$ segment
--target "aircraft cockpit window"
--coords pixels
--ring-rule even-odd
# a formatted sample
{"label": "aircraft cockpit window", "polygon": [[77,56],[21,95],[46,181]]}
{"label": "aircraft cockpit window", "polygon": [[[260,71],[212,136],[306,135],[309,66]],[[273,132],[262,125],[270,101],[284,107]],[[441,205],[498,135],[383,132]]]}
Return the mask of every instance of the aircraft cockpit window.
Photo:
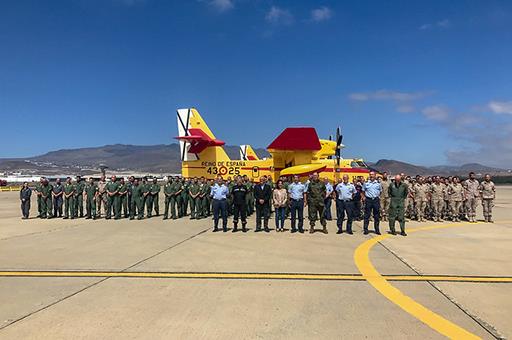
{"label": "aircraft cockpit window", "polygon": [[364,161],[352,161],[351,163],[351,167],[354,168],[367,168],[367,166]]}

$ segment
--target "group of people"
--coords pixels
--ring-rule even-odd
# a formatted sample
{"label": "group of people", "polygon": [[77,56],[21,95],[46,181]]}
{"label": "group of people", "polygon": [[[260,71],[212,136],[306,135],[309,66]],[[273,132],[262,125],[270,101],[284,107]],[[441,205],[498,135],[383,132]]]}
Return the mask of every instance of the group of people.
{"label": "group of people", "polygon": [[[462,184],[458,177],[414,177],[398,175],[391,181],[385,172],[380,176],[371,171],[367,180],[361,177],[352,180],[345,174],[334,185],[327,179],[320,180],[318,173],[312,174],[306,182],[302,183],[297,175],[290,181],[283,177],[273,183],[270,177],[262,176],[256,184],[246,176],[239,176],[225,180],[219,175],[215,181],[202,178],[185,179],[180,177],[170,177],[162,188],[155,179],[129,177],[128,181],[112,176],[109,182],[103,175],[97,183],[92,177],[84,181],[78,175],[74,181],[68,177],[64,184],[58,179],[52,184],[44,177],[34,188],[37,197],[38,217],[43,218],[55,217],[96,219],[102,217],[102,206],[106,219],[142,219],[160,215],[159,198],[162,193],[164,200],[163,219],[175,219],[188,216],[192,219],[208,218],[213,214],[214,232],[220,231],[219,222],[223,231],[227,231],[228,216],[233,216],[233,232],[239,231],[239,222],[243,232],[247,232],[247,217],[256,212],[256,231],[269,232],[269,218],[274,211],[276,232],[283,232],[286,218],[290,217],[291,233],[304,232],[304,208],[308,209],[309,232],[314,234],[316,221],[320,222],[323,232],[327,233],[327,221],[332,220],[331,207],[335,201],[337,233],[343,233],[343,223],[348,234],[352,234],[352,222],[363,218],[363,233],[368,235],[371,219],[376,234],[380,234],[379,221],[389,221],[389,232],[396,235],[395,222],[399,221],[400,233],[405,236],[405,219],[441,221],[447,219],[458,221],[463,218],[475,223],[477,201],[482,200],[485,222],[492,222],[492,209],[495,196],[495,187],[488,174],[480,184],[472,172]],[[28,218],[32,191],[26,182],[20,192],[23,218]]]}
{"label": "group of people", "polygon": [[[481,201],[483,212],[484,221],[492,223],[492,207],[493,209],[496,190],[489,174],[486,174],[480,183],[476,178],[475,173],[470,172],[468,178],[463,181],[457,176],[442,177],[438,176],[431,176],[427,177],[417,176],[413,178],[409,176],[403,177],[405,183],[409,188],[407,196],[404,202],[404,214],[406,218],[419,221],[432,220],[437,222],[445,220],[458,221],[464,219],[470,222],[476,222],[476,209],[479,201]],[[386,172],[379,180],[383,188],[383,193],[380,199],[382,210],[381,216],[385,220],[388,218],[387,211],[391,202],[386,190],[392,183],[388,180]]]}

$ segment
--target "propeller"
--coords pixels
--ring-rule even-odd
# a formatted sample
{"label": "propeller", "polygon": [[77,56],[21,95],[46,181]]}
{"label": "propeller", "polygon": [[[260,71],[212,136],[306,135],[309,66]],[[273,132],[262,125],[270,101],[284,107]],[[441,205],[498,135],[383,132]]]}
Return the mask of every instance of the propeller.
{"label": "propeller", "polygon": [[341,144],[343,139],[343,135],[341,135],[341,130],[339,126],[338,126],[336,130],[336,146],[335,155],[337,162],[338,167],[340,165],[341,151]]}

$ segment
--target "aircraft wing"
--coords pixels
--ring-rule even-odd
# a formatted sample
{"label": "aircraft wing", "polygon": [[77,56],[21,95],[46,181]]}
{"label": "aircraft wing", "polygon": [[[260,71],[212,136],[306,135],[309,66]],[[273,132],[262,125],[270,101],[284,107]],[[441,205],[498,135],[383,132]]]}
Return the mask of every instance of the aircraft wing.
{"label": "aircraft wing", "polygon": [[288,127],[266,148],[270,150],[289,151],[299,150],[304,151],[316,151],[321,149],[321,145],[317,134],[315,129],[311,127]]}
{"label": "aircraft wing", "polygon": [[285,176],[298,175],[303,176],[311,174],[315,172],[320,172],[326,168],[326,164],[301,164],[303,165],[298,165],[286,168],[282,170],[281,170],[280,174],[281,176]]}

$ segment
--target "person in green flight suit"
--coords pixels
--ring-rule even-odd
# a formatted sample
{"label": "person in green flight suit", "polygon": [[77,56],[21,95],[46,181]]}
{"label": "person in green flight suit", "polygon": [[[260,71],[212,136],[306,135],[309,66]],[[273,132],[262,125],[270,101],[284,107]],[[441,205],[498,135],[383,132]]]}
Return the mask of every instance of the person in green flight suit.
{"label": "person in green flight suit", "polygon": [[205,196],[207,200],[206,205],[206,216],[211,216],[213,212],[213,197],[210,195],[212,187],[214,186],[215,182],[212,178],[211,180],[207,180],[207,187],[208,189],[205,195]]}
{"label": "person in green flight suit", "polygon": [[181,189],[182,189],[179,195],[180,195],[180,212],[179,217],[183,217],[187,215],[189,196],[188,191],[189,183],[190,185],[189,180],[185,180],[185,178],[181,179]]}
{"label": "person in green flight suit", "polygon": [[64,219],[68,219],[69,218],[74,219],[75,217],[75,211],[74,198],[75,190],[76,190],[75,186],[72,182],[70,177],[67,177],[66,182],[64,185]]}
{"label": "person in green flight suit", "polygon": [[52,194],[53,187],[49,182],[47,178],[44,178],[42,184],[40,188],[41,196],[41,210],[42,212],[40,217],[42,218],[46,218],[50,219],[53,217],[52,212],[52,197],[51,192]]}
{"label": "person in green flight suit", "polygon": [[395,227],[395,220],[399,221],[401,231],[401,235],[406,236],[405,227],[405,200],[408,196],[408,192],[409,190],[407,185],[401,181],[401,176],[396,174],[394,182],[389,185],[388,190],[390,201],[389,211],[388,216],[390,233],[394,235],[396,234]]}
{"label": "person in green flight suit", "polygon": [[324,214],[324,199],[326,195],[326,187],[324,182],[319,180],[318,173],[313,173],[310,183],[309,183],[306,195],[307,199],[306,201],[308,206],[308,218],[310,222],[310,234],[315,232],[314,228],[316,220],[320,217],[320,222],[323,228],[323,233],[326,234],[328,233],[327,228],[327,223]]}
{"label": "person in green flight suit", "polygon": [[183,187],[181,179],[178,177],[177,176],[173,182],[173,183],[177,181],[177,185],[179,188],[180,193],[176,193],[174,197],[175,197],[174,201],[175,207],[175,209],[177,213],[177,217],[180,218],[182,217],[182,196],[181,198],[182,187]]}
{"label": "person in green flight suit", "polygon": [[148,204],[149,198],[149,187],[150,185],[148,183],[147,177],[144,177],[139,185],[140,187],[141,185],[142,195],[142,209],[145,211]]}
{"label": "person in green flight suit", "polygon": [[244,180],[244,183],[247,189],[246,201],[247,209],[247,216],[253,215],[255,203],[254,199],[254,195],[253,188],[254,190],[254,185],[249,179],[246,175],[243,176]]}
{"label": "person in green flight suit", "polygon": [[178,217],[182,217],[182,201],[181,194],[183,190],[182,180],[178,177],[176,177],[172,183],[173,187],[173,197],[171,201],[171,208],[172,218],[176,220],[176,212]]}
{"label": "person in green flight suit", "polygon": [[119,208],[118,210],[119,204],[118,202],[119,198],[118,192],[119,190],[119,184],[115,175],[113,175],[110,182],[105,185],[105,190],[107,194],[107,204],[106,219],[110,219],[112,215],[112,210],[116,220],[120,218]]}
{"label": "person in green flight suit", "polygon": [[198,206],[198,214],[196,215],[196,219],[201,219],[206,217],[206,211],[207,199],[206,195],[208,195],[210,191],[209,188],[208,184],[205,178],[201,177],[199,185]]}
{"label": "person in green flight suit", "polygon": [[130,220],[134,219],[136,212],[137,214],[137,219],[141,221],[144,217],[144,190],[143,185],[139,183],[138,179],[134,179],[133,184],[131,187],[131,194],[132,200],[131,202],[132,206],[130,210]]}
{"label": "person in green flight suit", "polygon": [[153,208],[157,217],[158,215],[159,217],[159,198],[160,186],[157,182],[157,178],[153,178],[152,183],[148,183],[147,186],[148,190],[147,199],[147,216],[148,218],[152,217]]}
{"label": "person in green flight suit", "polygon": [[127,187],[127,201],[129,213],[129,216],[132,216],[131,210],[132,208],[132,190],[133,184],[135,179],[134,176],[130,176],[128,180]]}
{"label": "person in green flight suit", "polygon": [[90,177],[84,187],[84,193],[86,204],[85,203],[86,209],[86,219],[96,219],[96,202],[98,194],[98,188],[94,181],[92,177]]}
{"label": "person in green flight suit", "polygon": [[200,188],[199,186],[197,177],[194,177],[188,188],[190,207],[190,219],[194,219],[198,218],[199,206],[199,200]]}
{"label": "person in green flight suit", "polygon": [[41,218],[42,216],[42,200],[41,191],[42,183],[44,182],[44,178],[42,177],[41,177],[39,182],[36,183],[35,188],[35,193],[37,197],[37,202],[38,216],[36,217]]}
{"label": "person in green flight suit", "polygon": [[165,185],[164,186],[163,190],[164,196],[164,213],[163,220],[167,220],[168,219],[169,207],[170,204],[174,193],[173,191],[173,187],[172,178],[169,176]]}
{"label": "person in green flight suit", "polygon": [[233,181],[231,177],[228,177],[227,182],[226,180],[226,185],[228,188],[227,205],[227,215],[229,216],[233,215],[233,202],[234,202],[233,198],[232,191],[236,183],[237,179],[238,176],[237,175]]}
{"label": "person in green flight suit", "polygon": [[118,202],[118,208],[117,208],[119,215],[123,214],[124,218],[128,218],[129,214],[128,201],[128,189],[129,191],[128,185],[125,181],[124,178],[120,178],[118,193],[119,197]]}
{"label": "person in green flight suit", "polygon": [[74,201],[75,199],[74,206],[74,216],[77,217],[82,217],[84,216],[83,209],[83,195],[85,184],[82,180],[80,175],[77,175],[76,178],[75,190]]}

